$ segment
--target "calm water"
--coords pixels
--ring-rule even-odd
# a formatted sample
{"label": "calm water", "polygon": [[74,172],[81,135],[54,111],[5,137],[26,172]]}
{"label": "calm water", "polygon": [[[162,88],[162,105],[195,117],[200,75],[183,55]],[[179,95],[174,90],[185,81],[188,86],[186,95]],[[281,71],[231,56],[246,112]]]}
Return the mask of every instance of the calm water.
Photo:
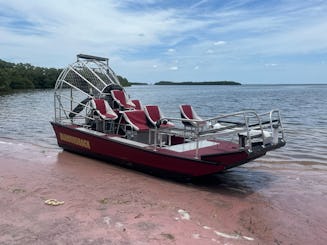
{"label": "calm water", "polygon": [[[246,109],[252,109],[262,112],[276,108],[281,109],[286,136],[287,146],[274,152],[270,152],[267,156],[258,160],[250,166],[261,167],[268,167],[277,162],[281,163],[285,166],[298,168],[307,167],[320,169],[327,167],[327,85],[280,85],[272,86],[264,85],[222,86],[152,86],[134,86],[126,89],[132,98],[139,98],[143,104],[158,104],[166,116],[179,117],[179,104],[186,103],[191,103],[199,115],[203,117],[210,117],[220,114],[234,112]],[[53,90],[31,90],[33,91],[18,92],[0,95],[0,140],[6,138],[19,141],[33,143],[45,148],[58,148],[55,137],[49,122],[53,117]]]}

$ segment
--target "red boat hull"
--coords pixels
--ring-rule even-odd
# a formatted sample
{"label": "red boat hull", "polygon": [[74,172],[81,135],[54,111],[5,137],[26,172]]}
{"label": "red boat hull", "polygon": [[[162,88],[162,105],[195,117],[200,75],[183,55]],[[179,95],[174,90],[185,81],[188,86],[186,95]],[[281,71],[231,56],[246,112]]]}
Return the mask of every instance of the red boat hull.
{"label": "red boat hull", "polygon": [[147,168],[164,172],[168,172],[184,176],[195,177],[214,174],[247,162],[256,157],[263,156],[265,152],[252,156],[245,150],[239,150],[226,153],[202,155],[199,160],[193,157],[182,156],[176,153],[170,153],[164,149],[160,149],[155,150],[151,148],[132,145],[112,139],[117,137],[117,135],[97,135],[89,133],[85,131],[78,130],[71,126],[62,125],[57,123],[51,122],[57,137],[58,145],[64,149],[88,156],[100,158],[110,162],[117,162],[124,165],[136,167]]}

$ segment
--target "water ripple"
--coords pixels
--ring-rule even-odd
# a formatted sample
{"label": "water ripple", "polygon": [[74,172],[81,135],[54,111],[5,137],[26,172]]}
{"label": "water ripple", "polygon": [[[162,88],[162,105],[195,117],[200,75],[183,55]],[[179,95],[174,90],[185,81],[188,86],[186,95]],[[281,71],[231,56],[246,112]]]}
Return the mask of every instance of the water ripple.
{"label": "water ripple", "polygon": [[[276,86],[197,86],[152,86],[135,86],[127,88],[128,93],[134,98],[140,98],[143,105],[150,104],[158,104],[166,116],[179,117],[179,105],[185,103],[192,104],[198,114],[204,118],[246,109],[253,109],[264,113],[267,109],[279,108],[282,112],[287,143],[285,147],[273,152],[269,152],[266,157],[260,159],[260,163],[267,165],[276,162],[299,166],[312,162],[314,166],[321,165],[327,165],[327,97],[327,85],[298,85]],[[57,147],[54,133],[49,122],[53,117],[53,90],[31,90],[22,92],[0,95],[0,138],[6,137],[36,144],[46,147]]]}

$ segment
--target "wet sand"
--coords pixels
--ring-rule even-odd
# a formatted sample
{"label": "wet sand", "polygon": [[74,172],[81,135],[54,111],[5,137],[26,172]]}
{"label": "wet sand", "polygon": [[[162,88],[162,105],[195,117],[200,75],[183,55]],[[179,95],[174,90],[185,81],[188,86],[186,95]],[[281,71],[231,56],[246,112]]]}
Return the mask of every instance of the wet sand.
{"label": "wet sand", "polygon": [[[327,186],[326,169],[307,167],[291,167],[283,165],[263,165],[258,161],[212,177],[188,183],[158,177],[80,156],[54,148],[45,148],[25,143],[21,144],[12,140],[0,140],[0,244],[227,244],[326,244],[327,236]],[[49,206],[43,201],[54,198],[65,202],[62,206]]]}

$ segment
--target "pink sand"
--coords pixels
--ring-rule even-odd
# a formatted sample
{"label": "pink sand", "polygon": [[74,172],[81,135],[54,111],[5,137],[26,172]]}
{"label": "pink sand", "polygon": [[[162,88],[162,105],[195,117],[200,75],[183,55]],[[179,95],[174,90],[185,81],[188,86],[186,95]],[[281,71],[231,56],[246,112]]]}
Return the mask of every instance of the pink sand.
{"label": "pink sand", "polygon": [[[326,170],[306,170],[249,168],[245,167],[217,177],[194,183],[181,183],[161,178],[65,152],[60,149],[47,149],[25,143],[21,144],[8,140],[0,140],[0,244],[321,244],[325,244],[327,239],[327,185]],[[56,207],[47,205],[43,202],[51,197],[66,203]],[[259,176],[254,183],[252,179]]]}

